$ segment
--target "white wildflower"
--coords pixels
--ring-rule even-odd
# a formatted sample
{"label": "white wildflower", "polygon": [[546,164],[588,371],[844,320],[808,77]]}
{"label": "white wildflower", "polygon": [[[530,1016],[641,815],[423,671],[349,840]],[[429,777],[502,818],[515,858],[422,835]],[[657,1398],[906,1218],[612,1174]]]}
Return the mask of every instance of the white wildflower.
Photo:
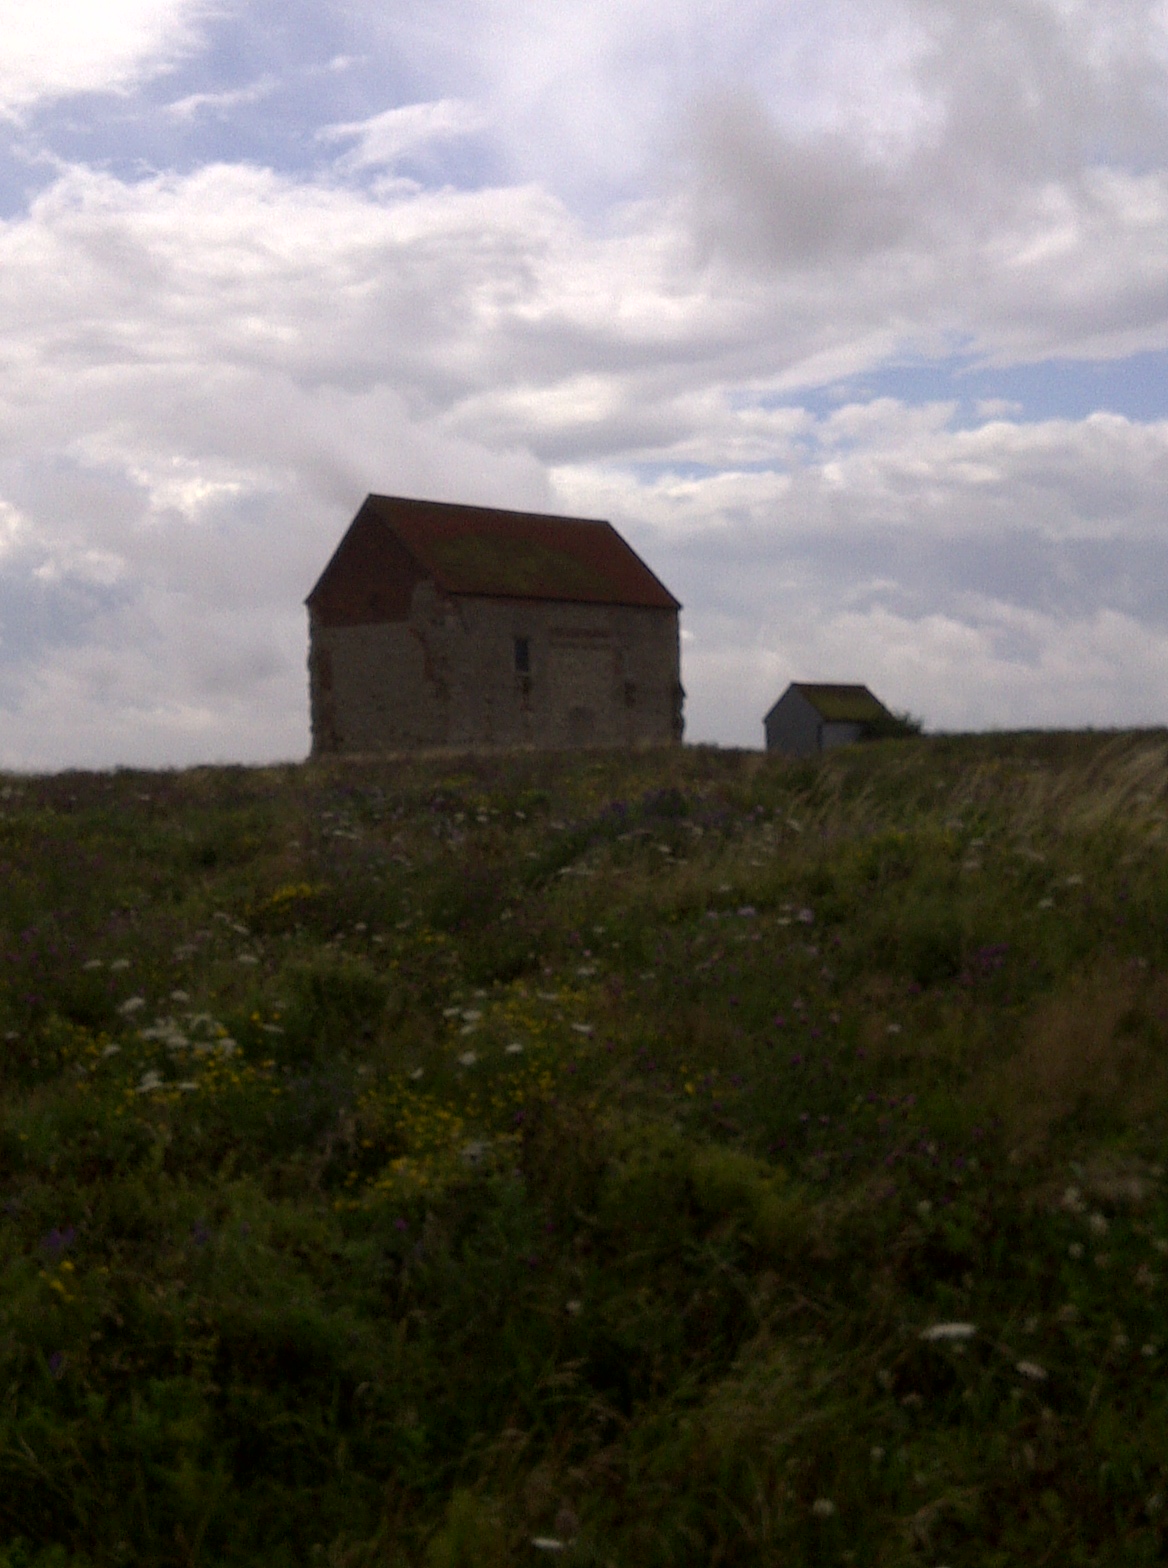
{"label": "white wildflower", "polygon": [[818,1498],[813,1503],[811,1509],[812,1514],[817,1518],[826,1519],[835,1515],[837,1511],[836,1506],[833,1501],[827,1498]]}
{"label": "white wildflower", "polygon": [[1088,1222],[1089,1229],[1093,1235],[1101,1236],[1107,1234],[1109,1228],[1109,1224],[1106,1218],[1103,1214],[1097,1212],[1090,1215]]}
{"label": "white wildflower", "polygon": [[575,1316],[579,1314],[582,1309],[582,1304],[580,1300],[576,1299],[572,1299],[566,1302],[565,1309],[570,1316]]}
{"label": "white wildflower", "polygon": [[483,1162],[490,1149],[489,1140],[475,1140],[466,1144],[460,1152],[461,1157],[464,1162],[471,1165],[477,1165]]}
{"label": "white wildflower", "polygon": [[124,958],[120,958],[111,962],[109,966],[111,972],[117,972],[129,969],[130,965],[130,961]]}
{"label": "white wildflower", "polygon": [[272,1035],[283,1035],[285,1031],[281,1026],[271,1023],[266,1023],[261,1026],[262,1031]]}
{"label": "white wildflower", "polygon": [[177,1087],[180,1091],[188,1092],[197,1091],[198,1085],[195,1081],[187,1080],[178,1082]]}
{"label": "white wildflower", "polygon": [[189,1002],[190,998],[188,993],[183,990],[180,989],[170,992],[170,1000],[180,1004],[185,1004]]}
{"label": "white wildflower", "polygon": [[151,1092],[163,1086],[163,1081],[160,1073],[156,1070],[149,1070],[143,1076],[136,1087],[136,1092],[140,1094]]}
{"label": "white wildflower", "polygon": [[594,1026],[586,1023],[576,1022],[571,1025],[571,1029],[575,1032],[585,1036],[591,1036],[594,1031]]}
{"label": "white wildflower", "polygon": [[424,1070],[421,1066],[409,1072],[408,1076],[411,1081],[419,1081],[424,1075]]}
{"label": "white wildflower", "polygon": [[531,1542],[532,1546],[538,1550],[553,1552],[560,1552],[566,1549],[566,1543],[558,1538],[546,1537],[534,1537]]}
{"label": "white wildflower", "polygon": [[117,1010],[122,1015],[128,1017],[145,1006],[145,999],[140,996],[132,996],[120,1005]]}
{"label": "white wildflower", "polygon": [[475,1065],[478,1059],[476,1051],[467,1051],[460,1054],[457,1059],[459,1065],[465,1068],[469,1068]]}
{"label": "white wildflower", "polygon": [[511,1041],[505,1048],[505,1054],[510,1055],[518,1055],[524,1053],[524,1047],[522,1043],[518,1041]]}
{"label": "white wildflower", "polygon": [[920,1339],[929,1342],[958,1342],[967,1340],[975,1336],[977,1332],[976,1326],[966,1322],[943,1322],[932,1325],[921,1332]]}
{"label": "white wildflower", "polygon": [[237,962],[243,965],[253,966],[258,965],[259,961],[258,957],[249,953],[242,953],[238,955]]}
{"label": "white wildflower", "polygon": [[469,1009],[462,1011],[461,1015],[465,1023],[473,1025],[477,1023],[482,1017],[482,1011],[477,1009]]}
{"label": "white wildflower", "polygon": [[119,1053],[121,1049],[119,1045],[111,1043],[104,1047],[101,1053],[102,1058],[108,1058]]}
{"label": "white wildflower", "polygon": [[103,967],[103,960],[95,958],[87,961],[82,966],[83,970],[88,971],[93,971]]}
{"label": "white wildflower", "polygon": [[236,1053],[238,1046],[236,1041],[229,1036],[225,1036],[216,1041],[215,1048],[222,1056],[229,1057]]}
{"label": "white wildflower", "polygon": [[443,1016],[448,1019],[456,1017],[460,1015],[461,1009],[456,1006],[452,1007],[449,1007],[443,1010]]}
{"label": "white wildflower", "polygon": [[1045,1381],[1048,1375],[1046,1369],[1037,1363],[1023,1360],[1016,1363],[1016,1371],[1025,1378],[1037,1382]]}

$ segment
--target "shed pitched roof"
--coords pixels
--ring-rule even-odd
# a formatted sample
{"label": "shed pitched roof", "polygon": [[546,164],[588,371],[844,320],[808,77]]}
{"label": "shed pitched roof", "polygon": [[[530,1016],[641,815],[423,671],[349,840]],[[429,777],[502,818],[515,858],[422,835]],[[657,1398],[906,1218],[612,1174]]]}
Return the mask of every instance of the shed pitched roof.
{"label": "shed pitched roof", "polygon": [[309,606],[344,596],[347,577],[361,575],[365,589],[372,556],[370,550],[352,548],[359,537],[377,533],[394,538],[443,592],[458,596],[524,598],[679,610],[679,603],[608,522],[409,499],[370,494],[308,597]]}
{"label": "shed pitched roof", "polygon": [[791,683],[789,689],[797,692],[812,705],[826,722],[867,722],[891,717],[889,710],[863,684]]}

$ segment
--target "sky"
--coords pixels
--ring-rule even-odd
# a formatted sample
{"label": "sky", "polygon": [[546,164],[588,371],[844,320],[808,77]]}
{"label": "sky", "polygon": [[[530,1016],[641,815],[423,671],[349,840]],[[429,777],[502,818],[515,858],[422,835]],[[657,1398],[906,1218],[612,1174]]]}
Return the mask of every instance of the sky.
{"label": "sky", "polygon": [[103,0],[0,3],[0,767],[25,770],[300,759],[308,749],[305,597],[368,491],[610,519],[681,600],[688,741],[758,747],[764,713],[791,680],[860,681],[931,730],[1146,725],[1168,720],[1168,0],[541,0]]}

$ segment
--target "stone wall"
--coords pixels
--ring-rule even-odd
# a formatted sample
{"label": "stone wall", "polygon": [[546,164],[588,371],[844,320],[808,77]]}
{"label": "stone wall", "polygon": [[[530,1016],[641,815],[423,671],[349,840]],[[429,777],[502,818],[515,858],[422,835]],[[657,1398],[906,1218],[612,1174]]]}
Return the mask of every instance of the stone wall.
{"label": "stone wall", "polygon": [[670,610],[533,601],[443,597],[425,580],[414,589],[408,618],[355,625],[310,625],[309,671],[314,753],[395,751],[429,747],[524,746],[569,747],[659,744],[681,739],[681,701],[677,613]]}

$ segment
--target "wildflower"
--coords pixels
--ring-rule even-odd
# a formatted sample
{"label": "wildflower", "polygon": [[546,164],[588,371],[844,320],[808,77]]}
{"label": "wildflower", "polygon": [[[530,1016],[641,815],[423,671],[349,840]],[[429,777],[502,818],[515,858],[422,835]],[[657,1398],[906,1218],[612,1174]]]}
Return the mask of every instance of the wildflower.
{"label": "wildflower", "polygon": [[465,1068],[469,1068],[475,1065],[478,1059],[477,1054],[473,1051],[467,1051],[460,1054],[457,1059],[459,1065]]}
{"label": "wildflower", "polygon": [[179,1091],[186,1092],[190,1092],[197,1091],[199,1086],[195,1081],[189,1080],[184,1080],[177,1083],[176,1087]]}
{"label": "wildflower", "polygon": [[1068,1248],[1068,1253],[1071,1258],[1077,1260],[1083,1258],[1084,1249],[1081,1243],[1076,1242],[1070,1244]]}
{"label": "wildflower", "polygon": [[1046,1369],[1037,1363],[1029,1361],[1018,1361],[1015,1368],[1018,1373],[1029,1380],[1037,1382],[1045,1381],[1048,1375]]}
{"label": "wildflower", "polygon": [[810,925],[814,922],[814,914],[810,908],[803,908],[798,911],[796,918],[802,923]]}
{"label": "wildflower", "polygon": [[511,1041],[505,1048],[505,1054],[510,1055],[517,1055],[523,1053],[524,1047],[520,1041]]}
{"label": "wildflower", "polygon": [[558,1538],[546,1537],[534,1537],[531,1543],[534,1548],[538,1550],[553,1552],[560,1552],[566,1549],[566,1543]]}
{"label": "wildflower", "polygon": [[812,1505],[811,1512],[816,1518],[826,1519],[835,1515],[837,1511],[836,1506],[833,1501],[827,1498],[817,1498]]}
{"label": "wildflower", "polygon": [[251,966],[258,965],[259,959],[255,955],[247,953],[240,953],[237,959],[238,963]]}
{"label": "wildflower", "polygon": [[465,1023],[473,1025],[477,1023],[482,1017],[482,1010],[473,1009],[469,1009],[462,1012],[461,1015]]}
{"label": "wildflower", "polygon": [[67,1250],[76,1238],[74,1226],[70,1225],[63,1230],[54,1227],[43,1240],[41,1244],[43,1249],[55,1256]]}
{"label": "wildflower", "polygon": [[582,1309],[582,1304],[580,1300],[576,1299],[572,1299],[567,1302],[565,1306],[566,1312],[571,1316],[575,1316],[579,1314]]}
{"label": "wildflower", "polygon": [[83,970],[88,971],[93,971],[103,967],[103,960],[97,958],[86,961],[82,966]]}
{"label": "wildflower", "polygon": [[132,996],[120,1005],[117,1010],[122,1015],[128,1017],[145,1006],[145,999],[140,996]]}
{"label": "wildflower", "polygon": [[421,1066],[409,1072],[408,1076],[411,1081],[418,1081],[424,1076],[424,1070]]}
{"label": "wildflower", "polygon": [[175,990],[170,993],[170,1000],[182,1004],[188,1003],[190,999],[189,994],[182,990]]}
{"label": "wildflower", "polygon": [[1090,1230],[1094,1235],[1101,1236],[1106,1234],[1110,1228],[1107,1219],[1100,1213],[1094,1213],[1089,1216],[1088,1225]]}
{"label": "wildflower", "polygon": [[590,1024],[577,1022],[570,1025],[573,1031],[585,1036],[591,1036],[594,1031],[594,1026]]}
{"label": "wildflower", "polygon": [[120,958],[111,962],[109,966],[111,972],[115,972],[127,970],[130,966],[130,961],[124,958]]}
{"label": "wildflower", "polygon": [[100,1055],[104,1058],[108,1058],[119,1053],[121,1049],[119,1045],[110,1043],[104,1047]]}
{"label": "wildflower", "polygon": [[965,1322],[944,1322],[931,1325],[920,1334],[921,1339],[928,1342],[958,1342],[970,1339],[976,1335],[977,1330],[975,1325]]}
{"label": "wildflower", "polygon": [[487,1140],[475,1140],[465,1145],[461,1151],[461,1157],[466,1164],[477,1165],[481,1163],[489,1151],[490,1145]]}
{"label": "wildflower", "polygon": [[1156,1356],[1158,1348],[1154,1342],[1147,1342],[1141,1348],[1141,1355],[1148,1359],[1152,1359]]}
{"label": "wildflower", "polygon": [[136,1087],[136,1092],[140,1094],[148,1093],[163,1087],[163,1080],[160,1073],[156,1070],[149,1070],[143,1076]]}
{"label": "wildflower", "polygon": [[67,1362],[62,1352],[56,1351],[48,1359],[48,1366],[53,1379],[58,1380],[63,1376]]}

